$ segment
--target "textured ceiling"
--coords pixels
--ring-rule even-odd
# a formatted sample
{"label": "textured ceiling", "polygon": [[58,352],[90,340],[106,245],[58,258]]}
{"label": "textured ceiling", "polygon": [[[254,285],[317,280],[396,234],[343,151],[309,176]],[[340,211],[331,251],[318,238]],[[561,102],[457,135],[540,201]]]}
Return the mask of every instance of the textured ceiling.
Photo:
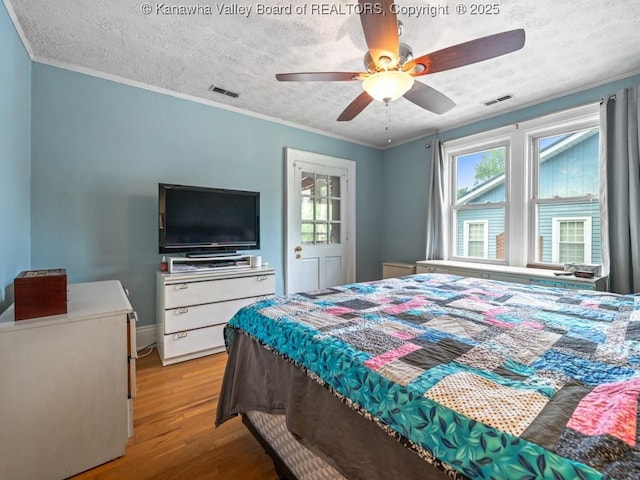
{"label": "textured ceiling", "polygon": [[[185,0],[165,3],[125,0],[4,0],[17,22],[34,60],[129,81],[214,102],[378,147],[388,146],[387,114],[392,145],[451,127],[640,72],[640,2],[636,0],[580,0],[566,3],[550,0],[506,0],[496,3],[498,14],[470,15],[474,3],[462,0],[468,11],[463,15],[456,13],[456,4],[422,2],[417,0],[396,1],[399,7],[436,7],[438,15],[398,14],[405,27],[401,41],[410,45],[417,56],[482,36],[518,28],[526,29],[526,43],[522,50],[484,62],[426,76],[419,80],[449,96],[458,106],[443,115],[433,114],[402,98],[391,103],[387,111],[382,103],[375,102],[351,122],[336,122],[338,115],[361,91],[361,82],[276,82],[275,73],[315,71],[361,71],[366,47],[358,15],[351,13],[357,1],[286,2],[274,0],[229,3]],[[236,99],[208,91],[211,84],[240,94]],[[509,93],[513,99],[487,107],[482,103]],[[197,10],[193,15],[166,12],[178,6]],[[268,14],[260,7],[279,7],[285,11]]]}

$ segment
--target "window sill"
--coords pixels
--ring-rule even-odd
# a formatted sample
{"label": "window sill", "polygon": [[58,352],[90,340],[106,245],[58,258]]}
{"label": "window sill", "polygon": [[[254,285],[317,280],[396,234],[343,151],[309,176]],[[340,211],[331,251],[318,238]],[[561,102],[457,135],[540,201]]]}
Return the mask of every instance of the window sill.
{"label": "window sill", "polygon": [[553,273],[562,270],[551,270],[544,268],[515,267],[503,265],[483,264],[446,260],[425,260],[416,262],[417,268],[417,273],[446,273],[470,277],[480,278],[517,283],[566,288],[574,288],[603,291],[608,290],[608,277],[604,276],[591,278],[580,278],[573,276],[557,276]]}

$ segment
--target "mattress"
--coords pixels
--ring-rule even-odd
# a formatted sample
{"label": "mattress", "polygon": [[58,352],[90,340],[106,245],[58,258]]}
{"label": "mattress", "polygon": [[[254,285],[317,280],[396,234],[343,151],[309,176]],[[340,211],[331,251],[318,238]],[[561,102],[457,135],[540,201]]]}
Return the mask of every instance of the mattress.
{"label": "mattress", "polygon": [[338,471],[321,458],[302,445],[291,433],[286,426],[285,415],[279,414],[273,414],[257,411],[249,411],[244,413],[261,439],[265,441],[282,462],[293,477],[298,480],[347,480]]}
{"label": "mattress", "polygon": [[[253,411],[262,412],[283,416],[288,432],[302,446],[350,480],[383,480],[399,478],[429,480],[446,480],[447,475],[437,468],[428,464],[417,454],[381,429],[369,419],[354,412],[351,407],[342,401],[304,371],[243,333],[237,333],[230,349],[218,406],[216,421],[218,425],[233,416]],[[278,469],[280,454],[276,445],[266,448],[269,454],[276,453],[275,463]]]}
{"label": "mattress", "polygon": [[[640,317],[636,297],[522,285],[445,275],[432,274],[350,285],[266,300],[240,310],[225,330],[230,356],[244,337],[316,383],[340,404],[426,463],[454,478],[640,478],[638,439],[638,400],[640,389]],[[345,448],[331,450],[331,438],[319,447],[312,428],[300,429],[298,423],[321,427],[333,410],[304,407],[296,393],[303,381],[283,368],[265,368],[261,353],[242,354],[252,350],[245,345],[227,366],[234,371],[225,377],[218,414],[218,423],[247,407],[286,414],[288,428],[345,474],[344,467],[358,458],[343,459]],[[241,378],[246,371],[269,372],[258,389]],[[394,478],[395,465],[378,478]],[[282,392],[274,394],[268,384],[278,384]],[[345,427],[334,439],[350,434]],[[403,478],[422,478],[410,471]],[[298,382],[287,387],[287,375]],[[262,382],[258,375],[252,375],[253,382]],[[349,471],[347,478],[359,478]]]}

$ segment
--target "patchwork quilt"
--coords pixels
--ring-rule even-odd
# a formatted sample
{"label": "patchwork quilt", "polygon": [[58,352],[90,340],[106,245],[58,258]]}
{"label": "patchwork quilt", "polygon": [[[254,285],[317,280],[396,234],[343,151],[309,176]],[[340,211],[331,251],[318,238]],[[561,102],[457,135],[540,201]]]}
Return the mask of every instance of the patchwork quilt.
{"label": "patchwork quilt", "polygon": [[439,274],[426,274],[375,282],[352,284],[320,291],[296,294],[265,300],[240,310],[224,330],[228,348],[238,329],[301,368],[356,411],[377,423],[380,427],[454,478],[519,479],[640,479],[639,415],[640,379],[640,297],[524,285]]}

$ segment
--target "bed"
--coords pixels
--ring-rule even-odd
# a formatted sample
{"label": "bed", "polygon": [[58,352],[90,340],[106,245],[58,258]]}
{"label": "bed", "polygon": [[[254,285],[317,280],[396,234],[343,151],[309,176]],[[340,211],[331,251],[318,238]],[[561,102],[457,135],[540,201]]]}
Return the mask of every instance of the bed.
{"label": "bed", "polygon": [[268,299],[241,309],[226,326],[225,339],[229,355],[218,404],[216,425],[241,413],[252,431],[280,463],[275,438],[265,438],[279,428],[306,452],[316,457],[326,477],[293,473],[285,466],[279,470],[283,477],[369,479],[406,478],[410,479],[475,478],[500,479],[640,479],[640,455],[638,421],[640,385],[640,299],[635,296],[514,284],[442,274],[421,274],[402,278],[355,284]]}

